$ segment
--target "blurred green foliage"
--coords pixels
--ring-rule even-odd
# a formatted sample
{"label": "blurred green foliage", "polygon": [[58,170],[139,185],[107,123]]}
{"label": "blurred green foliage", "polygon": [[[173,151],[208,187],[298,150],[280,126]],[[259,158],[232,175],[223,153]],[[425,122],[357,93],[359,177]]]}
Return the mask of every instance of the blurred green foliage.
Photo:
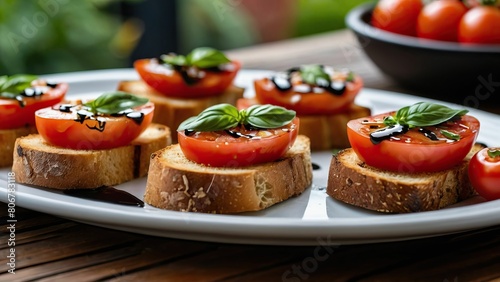
{"label": "blurred green foliage", "polygon": [[80,1],[58,0],[0,0],[0,35],[2,39],[0,43],[0,74],[30,73],[39,74],[49,72],[63,72],[90,69],[120,67],[126,65],[126,58],[119,57],[111,48],[114,35],[120,27],[120,19],[105,12],[105,9],[113,0],[92,0]]}
{"label": "blurred green foliage", "polygon": [[[166,0],[85,0],[81,1],[59,0],[0,0],[0,70],[0,74],[30,73],[39,74],[122,67],[129,66],[128,56],[134,43],[124,43],[131,33],[123,33],[124,25],[118,13],[110,13],[110,7],[122,1],[148,3],[152,5],[157,1]],[[180,54],[201,46],[210,46],[220,49],[227,49],[241,47],[262,42],[259,31],[254,25],[255,21],[242,8],[247,0],[176,0],[178,4],[178,24],[179,35],[178,42]],[[289,4],[293,7],[294,18],[287,36],[292,37],[301,36],[343,28],[345,15],[352,7],[369,0],[289,0]]]}
{"label": "blurred green foliage", "polygon": [[374,0],[352,0],[348,1],[336,0],[298,0],[298,11],[294,29],[293,36],[302,36],[317,33],[325,32],[340,29],[345,27],[345,23],[344,18],[348,11],[357,6],[363,3],[370,2],[374,2]]}

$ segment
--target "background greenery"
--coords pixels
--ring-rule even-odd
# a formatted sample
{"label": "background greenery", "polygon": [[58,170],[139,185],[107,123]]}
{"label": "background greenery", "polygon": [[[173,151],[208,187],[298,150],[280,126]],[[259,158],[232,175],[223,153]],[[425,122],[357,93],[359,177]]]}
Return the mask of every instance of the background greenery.
{"label": "background greenery", "polygon": [[[129,57],[141,33],[140,21],[124,21],[117,8],[123,0],[91,0],[81,1],[59,0],[0,0],[0,74],[31,73],[37,74],[120,67],[126,67],[130,65]],[[178,52],[184,53],[198,46],[211,46],[221,49],[235,48],[263,42],[247,13],[238,8],[242,2],[252,0],[178,0],[178,15],[177,24],[179,32],[178,37]],[[288,0],[295,9],[294,20],[290,27],[289,37],[301,36],[343,28],[345,13],[353,7],[366,0],[343,1],[339,0]],[[224,18],[220,17],[222,9],[229,9]],[[164,0],[148,0],[143,3],[151,3]],[[126,2],[142,2],[139,0],[129,0]]]}

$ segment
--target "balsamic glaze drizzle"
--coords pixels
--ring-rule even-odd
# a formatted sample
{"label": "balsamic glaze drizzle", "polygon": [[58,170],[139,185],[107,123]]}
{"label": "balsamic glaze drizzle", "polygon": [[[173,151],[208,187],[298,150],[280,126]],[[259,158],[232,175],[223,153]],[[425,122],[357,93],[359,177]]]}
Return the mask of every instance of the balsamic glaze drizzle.
{"label": "balsamic glaze drizzle", "polygon": [[[217,72],[221,72],[226,71],[227,66],[225,64],[213,67],[205,68],[201,70],[195,67],[189,66],[184,66],[174,65],[164,62],[161,57],[157,59],[159,64],[161,64],[168,68],[179,72],[182,78],[187,85],[193,85],[200,81],[203,78],[200,74],[201,71]],[[174,55],[176,53],[171,53]]]}
{"label": "balsamic glaze drizzle", "polygon": [[[76,111],[76,117],[75,121],[84,124],[85,120],[93,120],[97,123],[93,126],[86,124],[87,128],[92,130],[96,130],[101,132],[104,131],[106,125],[106,121],[103,117],[97,116],[96,118],[95,114],[85,109],[80,109]],[[144,113],[130,109],[116,114],[112,114],[111,116],[116,117],[124,116],[132,120],[139,125],[143,122],[144,118]],[[78,105],[66,104],[60,104],[58,110],[62,112],[71,113],[73,108]]]}
{"label": "balsamic glaze drizzle", "polygon": [[439,139],[435,133],[427,129],[423,128],[419,128],[418,131],[424,135],[426,137],[433,141],[438,141]]}
{"label": "balsamic glaze drizzle", "polygon": [[312,166],[313,170],[318,170],[322,168],[317,164],[315,163],[312,163]]}
{"label": "balsamic glaze drizzle", "polygon": [[[291,82],[292,74],[300,71],[300,67],[294,67],[296,68],[291,68],[284,72],[281,72],[271,77],[270,79],[277,89],[282,92],[290,90],[293,87],[296,92],[301,93],[309,93],[313,90],[311,85],[306,84],[302,84],[294,87]],[[346,81],[340,81],[336,80],[329,82],[324,79],[318,79],[315,86],[321,88],[334,95],[341,96],[346,90]],[[309,86],[305,88],[303,85]]]}
{"label": "balsamic glaze drizzle", "polygon": [[[46,92],[41,88],[37,87],[33,86],[35,87],[30,87],[26,88],[19,93],[19,94],[14,97],[14,99],[18,101],[20,107],[24,107],[25,103],[24,98],[35,98],[37,99],[41,97]],[[55,88],[59,84],[55,83],[48,83],[47,81],[46,86],[47,86],[51,88]]]}
{"label": "balsamic glaze drizzle", "polygon": [[119,190],[113,187],[109,186],[104,186],[94,189],[77,189],[65,190],[64,194],[77,197],[111,203],[116,204],[131,206],[144,207],[144,202],[133,195],[125,191]]}
{"label": "balsamic glaze drizzle", "polygon": [[395,124],[397,125],[392,125],[376,131],[370,133],[370,139],[373,144],[378,144],[384,140],[387,140],[394,136],[406,133],[409,129],[409,127],[405,125]]}

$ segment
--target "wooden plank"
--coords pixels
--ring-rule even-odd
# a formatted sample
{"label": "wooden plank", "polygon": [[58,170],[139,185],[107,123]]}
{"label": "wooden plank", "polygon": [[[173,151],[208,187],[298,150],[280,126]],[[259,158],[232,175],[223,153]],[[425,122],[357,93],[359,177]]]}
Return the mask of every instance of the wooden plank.
{"label": "wooden plank", "polygon": [[[102,280],[111,277],[118,277],[130,271],[151,266],[163,261],[171,260],[181,256],[185,256],[211,248],[209,244],[205,244],[193,242],[176,240],[172,240],[143,236],[142,240],[135,242],[109,250],[94,252],[34,266],[22,269],[17,272],[15,277],[17,281],[22,281],[26,279],[35,279],[38,281],[93,281]],[[4,277],[0,276],[0,280]]]}

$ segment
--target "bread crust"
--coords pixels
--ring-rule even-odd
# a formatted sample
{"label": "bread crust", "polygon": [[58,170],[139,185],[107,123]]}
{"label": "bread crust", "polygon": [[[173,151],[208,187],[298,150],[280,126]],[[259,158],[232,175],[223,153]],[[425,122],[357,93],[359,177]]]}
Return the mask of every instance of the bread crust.
{"label": "bread crust", "polygon": [[27,126],[14,129],[6,129],[0,130],[0,167],[4,167],[11,166],[13,161],[13,154],[15,142],[17,138],[31,134],[36,133],[37,131],[35,126]]}
{"label": "bread crust", "polygon": [[367,165],[359,159],[352,148],[344,149],[334,156],[331,161],[327,187],[327,194],[336,199],[349,204],[376,211],[392,213],[402,213],[437,210],[471,197],[475,195],[475,191],[470,184],[467,171],[470,158],[472,154],[482,148],[482,145],[477,144],[466,159],[455,167],[447,170],[431,173],[394,173],[377,169]]}
{"label": "bread crust", "polygon": [[241,168],[215,168],[197,164],[186,159],[183,154],[178,144],[170,146],[153,154],[150,167],[144,198],[145,202],[158,208],[170,210],[209,213],[235,213],[261,210],[291,197],[301,194],[312,182],[312,169],[309,138],[299,135],[294,145],[284,157],[274,162]]}
{"label": "bread crust", "polygon": [[146,175],[148,171],[150,158],[152,153],[171,144],[170,130],[165,125],[151,124],[144,132],[129,145],[107,150],[76,150],[57,147],[49,144],[38,134],[34,134],[17,139],[15,145],[14,160],[12,170],[16,176],[16,182],[50,188],[59,189],[91,189],[106,186],[116,185]]}
{"label": "bread crust", "polygon": [[[181,123],[188,118],[197,115],[210,106],[222,103],[236,104],[237,100],[243,97],[244,89],[232,85],[220,95],[206,98],[186,99],[166,97],[150,87],[143,81],[138,80],[136,81],[121,81],[118,85],[118,90],[127,92],[148,98],[152,102],[155,104],[155,111],[153,119],[153,122],[165,125],[175,131]],[[177,143],[177,134],[172,134],[173,143]]]}

